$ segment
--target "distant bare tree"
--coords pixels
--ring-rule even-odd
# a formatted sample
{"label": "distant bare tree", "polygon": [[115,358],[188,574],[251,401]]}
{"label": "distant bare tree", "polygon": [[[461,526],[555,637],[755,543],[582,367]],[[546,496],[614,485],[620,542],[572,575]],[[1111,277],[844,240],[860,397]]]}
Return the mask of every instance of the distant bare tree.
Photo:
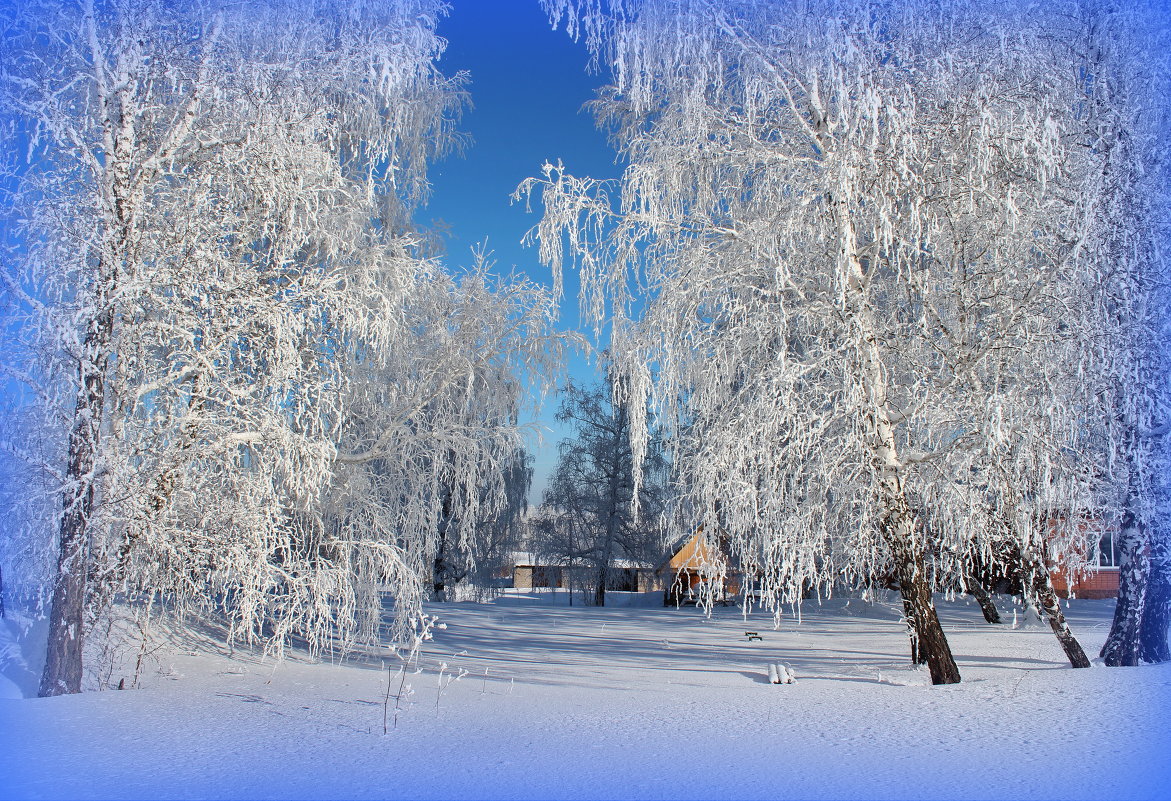
{"label": "distant bare tree", "polygon": [[572,565],[591,564],[592,603],[603,606],[614,559],[656,560],[663,550],[661,520],[667,504],[668,466],[660,444],[653,442],[641,464],[635,462],[631,446],[631,418],[626,403],[616,399],[609,383],[586,388],[569,382],[564,388],[557,419],[572,426],[573,436],[560,442],[558,462],[545,492],[537,528],[541,551],[559,556]]}

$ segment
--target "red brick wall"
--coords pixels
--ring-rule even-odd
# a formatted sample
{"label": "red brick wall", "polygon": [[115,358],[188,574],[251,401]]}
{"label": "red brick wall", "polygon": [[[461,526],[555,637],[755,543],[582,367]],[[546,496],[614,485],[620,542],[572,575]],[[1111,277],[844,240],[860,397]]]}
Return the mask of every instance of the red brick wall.
{"label": "red brick wall", "polygon": [[1066,577],[1059,571],[1054,571],[1051,577],[1056,594],[1062,598],[1075,597],[1079,598],[1096,599],[1113,598],[1117,597],[1119,582],[1119,570],[1111,568],[1098,568],[1083,578],[1074,581],[1072,588]]}

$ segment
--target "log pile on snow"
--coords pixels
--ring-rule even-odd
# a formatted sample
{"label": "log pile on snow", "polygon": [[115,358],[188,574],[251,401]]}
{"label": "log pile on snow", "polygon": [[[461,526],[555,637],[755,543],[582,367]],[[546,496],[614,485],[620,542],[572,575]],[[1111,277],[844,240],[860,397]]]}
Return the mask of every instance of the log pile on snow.
{"label": "log pile on snow", "polygon": [[768,674],[770,683],[775,684],[791,684],[796,682],[795,676],[791,668],[786,663],[770,663],[768,667]]}

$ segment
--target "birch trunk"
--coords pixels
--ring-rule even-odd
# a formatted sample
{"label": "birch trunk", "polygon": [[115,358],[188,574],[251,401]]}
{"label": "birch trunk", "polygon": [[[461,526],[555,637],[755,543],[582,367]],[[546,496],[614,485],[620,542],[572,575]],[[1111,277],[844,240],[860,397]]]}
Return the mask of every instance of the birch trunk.
{"label": "birch trunk", "polygon": [[887,410],[887,386],[881,348],[868,293],[870,277],[861,258],[857,232],[849,216],[854,200],[847,190],[841,199],[829,198],[841,237],[841,261],[845,274],[847,312],[856,333],[861,380],[870,406],[867,410],[872,437],[872,459],[877,475],[880,530],[894,560],[911,641],[911,659],[916,664],[927,664],[934,684],[958,683],[961,678],[933,604],[931,587],[925,570],[922,545],[915,513],[907,501],[894,426]]}
{"label": "birch trunk", "polygon": [[1144,537],[1134,514],[1129,511],[1124,514],[1118,543],[1122,554],[1122,563],[1119,569],[1119,590],[1110,633],[1100,653],[1107,666],[1134,666],[1139,664],[1140,636],[1140,625],[1143,617],[1149,562],[1145,549]]}
{"label": "birch trunk", "polygon": [[931,587],[927,577],[921,548],[914,543],[913,529],[915,522],[912,512],[900,494],[889,498],[889,510],[882,525],[882,532],[889,545],[896,564],[896,570],[911,642],[911,659],[916,664],[927,664],[933,685],[959,683],[961,677],[933,604]]}
{"label": "birch trunk", "polygon": [[1001,624],[1002,620],[989,591],[974,577],[968,577],[967,582],[967,592],[973,596],[977,602],[986,621],[991,624]]}
{"label": "birch trunk", "polygon": [[1070,630],[1053,587],[1049,571],[1042,558],[1033,553],[1022,554],[1022,581],[1029,583],[1025,588],[1031,595],[1035,606],[1044,612],[1049,624],[1073,668],[1089,668],[1091,664],[1079,642]]}
{"label": "birch trunk", "polygon": [[1146,596],[1140,627],[1140,660],[1145,663],[1153,664],[1171,661],[1171,650],[1168,645],[1168,628],[1171,623],[1171,577],[1168,573],[1167,564],[1167,543],[1159,543],[1152,548]]}
{"label": "birch trunk", "polygon": [[1118,595],[1110,632],[1100,654],[1107,666],[1134,666],[1140,664],[1140,629],[1143,618],[1148,578],[1150,572],[1149,533],[1143,525],[1138,508],[1140,501],[1140,481],[1137,467],[1134,463],[1134,436],[1129,434],[1126,452],[1128,474],[1125,504],[1119,530],[1119,549],[1121,553]]}
{"label": "birch trunk", "polygon": [[68,447],[67,488],[63,499],[64,507],[60,525],[59,552],[52,597],[46,659],[38,694],[42,697],[81,692],[83,666],[84,617],[88,566],[89,536],[88,526],[94,509],[96,463],[105,398],[104,373],[105,356],[111,337],[113,316],[108,310],[90,323],[79,368],[79,390]]}

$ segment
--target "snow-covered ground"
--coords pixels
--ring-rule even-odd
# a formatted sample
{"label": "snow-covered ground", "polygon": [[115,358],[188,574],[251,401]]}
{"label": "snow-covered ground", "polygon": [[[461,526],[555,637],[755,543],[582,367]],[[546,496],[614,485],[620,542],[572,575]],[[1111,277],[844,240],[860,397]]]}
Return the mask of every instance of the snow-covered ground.
{"label": "snow-covered ground", "polygon": [[[561,596],[506,596],[488,604],[456,604],[432,609],[448,625],[429,642],[394,712],[401,677],[376,654],[340,665],[293,657],[279,664],[174,639],[154,654],[140,689],[0,702],[0,796],[18,798],[933,798],[1171,798],[1170,666],[1071,671],[1047,626],[986,625],[973,604],[941,602],[942,617],[964,678],[960,686],[930,687],[924,671],[910,670],[897,604],[839,600],[806,604],[800,622],[787,615],[775,631],[766,613],[744,620],[737,609],[717,609],[709,620],[692,609],[661,609],[615,594],[619,608],[566,607]],[[1069,611],[1075,633],[1093,656],[1105,637],[1113,602],[1074,601]],[[767,684],[768,663],[788,662],[798,679],[794,685]]]}

